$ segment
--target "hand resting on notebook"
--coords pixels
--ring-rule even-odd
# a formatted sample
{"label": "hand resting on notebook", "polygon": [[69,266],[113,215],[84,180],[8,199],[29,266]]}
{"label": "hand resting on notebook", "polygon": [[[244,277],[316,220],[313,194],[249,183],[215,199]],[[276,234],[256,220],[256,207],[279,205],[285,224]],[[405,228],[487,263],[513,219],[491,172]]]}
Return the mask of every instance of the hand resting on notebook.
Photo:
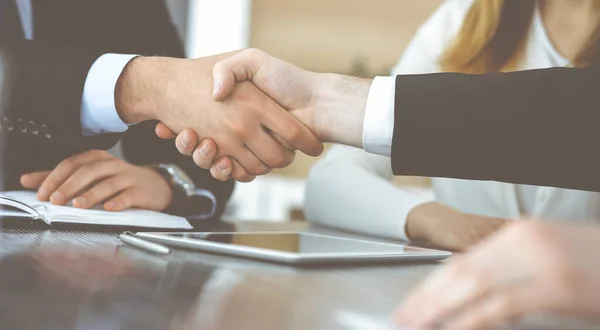
{"label": "hand resting on notebook", "polygon": [[151,168],[133,165],[104,151],[91,150],[66,159],[51,171],[38,172],[26,174],[21,177],[21,184],[28,189],[37,190],[37,196],[40,201],[49,201],[57,205],[64,205],[72,201],[73,206],[79,208],[90,208],[102,204],[107,211],[119,211],[129,208],[137,208],[158,211],[163,211],[171,204],[173,196],[171,187],[161,175]]}

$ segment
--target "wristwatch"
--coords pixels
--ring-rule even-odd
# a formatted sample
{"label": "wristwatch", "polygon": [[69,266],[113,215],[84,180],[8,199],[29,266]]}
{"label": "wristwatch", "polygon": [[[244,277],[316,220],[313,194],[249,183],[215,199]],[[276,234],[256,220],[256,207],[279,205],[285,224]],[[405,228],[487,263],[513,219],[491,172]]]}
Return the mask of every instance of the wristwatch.
{"label": "wristwatch", "polygon": [[171,188],[173,195],[172,202],[167,211],[168,212],[180,213],[184,211],[190,200],[195,194],[196,188],[194,183],[190,177],[181,169],[177,166],[172,164],[157,164],[148,166],[156,171],[167,181]]}

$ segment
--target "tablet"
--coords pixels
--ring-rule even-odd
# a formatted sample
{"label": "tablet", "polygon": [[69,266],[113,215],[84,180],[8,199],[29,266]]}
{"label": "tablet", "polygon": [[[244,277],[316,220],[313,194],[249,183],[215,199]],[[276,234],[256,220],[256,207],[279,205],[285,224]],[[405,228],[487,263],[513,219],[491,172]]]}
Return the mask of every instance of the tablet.
{"label": "tablet", "polygon": [[140,232],[135,235],[141,238],[169,246],[174,247],[228,255],[296,265],[311,264],[360,263],[401,262],[430,262],[444,259],[452,255],[450,252],[414,247],[398,244],[393,244],[309,233],[285,232],[265,232],[243,233],[238,232],[184,233],[172,233]]}

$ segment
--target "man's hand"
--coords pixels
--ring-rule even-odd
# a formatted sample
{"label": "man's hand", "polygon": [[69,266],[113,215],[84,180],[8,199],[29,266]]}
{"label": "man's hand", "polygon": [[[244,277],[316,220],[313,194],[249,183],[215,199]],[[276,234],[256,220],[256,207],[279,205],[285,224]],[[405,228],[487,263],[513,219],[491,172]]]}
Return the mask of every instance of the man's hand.
{"label": "man's hand", "polygon": [[162,176],[154,170],[150,168],[132,165],[104,151],[92,150],[70,157],[62,162],[52,171],[39,172],[26,174],[21,177],[21,183],[26,188],[38,191],[38,198],[42,201],[49,201],[57,205],[64,205],[71,201],[74,207],[87,209],[103,203],[104,208],[109,211],[120,211],[131,207],[151,210],[162,211],[171,204],[173,196],[171,188]]}
{"label": "man's hand", "polygon": [[452,330],[488,329],[515,321],[526,314],[534,312],[548,312],[566,315],[600,318],[600,256],[596,253],[600,248],[600,225],[551,225],[526,221],[515,221],[489,240],[484,242],[467,255],[456,257],[446,266],[435,273],[412,293],[397,311],[395,318],[399,325],[417,329],[427,329],[436,328]]}
{"label": "man's hand", "polygon": [[275,168],[285,167],[293,161],[294,152],[285,147],[268,133],[272,133],[287,142],[286,146],[293,149],[298,149],[310,155],[319,155],[323,149],[322,143],[310,130],[249,82],[239,84],[227,100],[218,103],[212,99],[213,82],[212,71],[215,63],[231,54],[191,60],[158,57],[136,58],[127,65],[117,84],[115,95],[117,109],[122,119],[129,124],[152,119],[156,119],[164,123],[172,131],[178,133],[188,127],[201,139],[211,138],[219,145],[218,156],[230,156],[233,163],[247,169],[243,174],[233,173],[239,176],[264,174]]}
{"label": "man's hand", "polygon": [[[262,91],[312,130],[321,141],[339,143],[358,147],[362,147],[362,132],[365,108],[371,81],[334,74],[318,74],[301,69],[256,49],[249,49],[218,62],[214,68],[214,99],[227,101],[232,97],[245,81],[250,81]],[[198,149],[206,151],[193,158],[200,167],[207,168],[207,164],[212,164],[211,172],[219,179],[228,179],[222,176],[230,171],[228,167],[234,165],[233,177],[237,179],[235,171],[238,166],[226,157],[217,157],[223,147],[220,142],[216,141],[202,141]],[[156,129],[160,137],[172,137],[166,126],[160,125]],[[279,136],[278,140],[290,141],[279,132],[270,130]],[[195,153],[193,147],[182,151],[186,154]]]}
{"label": "man's hand", "polygon": [[416,207],[407,215],[406,229],[407,235],[411,240],[422,241],[430,244],[438,248],[454,251],[464,251],[494,233],[509,221],[503,219],[464,213],[439,203],[435,202],[430,202]]}

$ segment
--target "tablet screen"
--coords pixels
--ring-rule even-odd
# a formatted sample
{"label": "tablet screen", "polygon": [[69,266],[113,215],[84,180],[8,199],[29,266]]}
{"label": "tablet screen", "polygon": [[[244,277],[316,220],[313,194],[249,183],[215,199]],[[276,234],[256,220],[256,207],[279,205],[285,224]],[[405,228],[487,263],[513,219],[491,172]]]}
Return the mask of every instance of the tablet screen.
{"label": "tablet screen", "polygon": [[308,234],[304,233],[167,233],[163,235],[174,237],[182,238],[186,240],[197,240],[232,244],[238,246],[259,248],[284,252],[305,254],[320,253],[398,253],[404,254],[413,252],[418,253],[423,253],[423,249],[398,245],[373,242],[358,240]]}

